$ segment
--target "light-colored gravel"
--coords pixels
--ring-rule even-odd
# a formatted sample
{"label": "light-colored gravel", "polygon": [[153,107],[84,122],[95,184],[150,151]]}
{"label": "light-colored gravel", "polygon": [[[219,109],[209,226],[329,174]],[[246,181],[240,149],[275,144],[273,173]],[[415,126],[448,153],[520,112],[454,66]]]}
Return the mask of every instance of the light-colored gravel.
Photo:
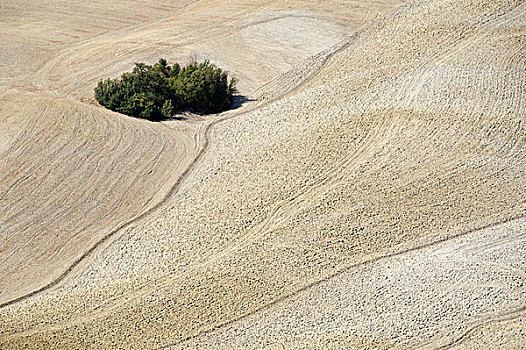
{"label": "light-colored gravel", "polygon": [[[274,349],[280,346],[297,349],[359,349],[365,346],[389,349],[404,349],[424,343],[427,349],[434,349],[450,343],[460,343],[467,333],[471,334],[477,328],[485,329],[487,323],[494,322],[516,315],[523,305],[526,295],[526,219],[519,219],[475,232],[415,251],[382,259],[351,268],[292,296],[255,314],[205,335],[195,338],[171,349]],[[515,347],[524,339],[524,329],[509,327],[508,332],[515,336]],[[502,339],[488,346],[507,348]],[[509,254],[510,249],[517,254]],[[444,328],[448,329],[448,333],[444,334]]]}

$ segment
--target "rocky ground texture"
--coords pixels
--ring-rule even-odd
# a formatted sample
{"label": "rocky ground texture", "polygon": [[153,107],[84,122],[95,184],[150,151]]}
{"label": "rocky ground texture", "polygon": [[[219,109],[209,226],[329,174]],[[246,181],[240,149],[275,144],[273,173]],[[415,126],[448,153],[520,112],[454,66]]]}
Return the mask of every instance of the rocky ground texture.
{"label": "rocky ground texture", "polygon": [[[251,84],[239,88],[254,100],[222,115],[153,124],[122,117],[70,99],[89,100],[88,83],[107,70],[85,63],[91,49],[109,57],[141,37],[141,30],[164,40],[180,40],[180,27],[160,27],[164,20],[153,20],[111,38],[123,43],[104,44],[113,34],[109,32],[67,49],[44,64],[30,85],[4,79],[13,88],[2,91],[5,140],[0,149],[6,168],[2,217],[2,276],[0,348],[321,349],[520,349],[526,342],[525,324],[526,300],[526,2],[519,0],[413,0],[394,8],[394,3],[355,4],[363,15],[351,15],[354,3],[325,4],[266,2],[226,3],[234,8],[209,33],[220,32],[225,44],[213,56]],[[41,123],[89,115],[92,134],[104,133],[104,145],[119,152],[88,149],[97,137],[66,136],[71,154],[61,151],[62,130],[57,126],[43,127]],[[261,39],[261,45],[247,44],[246,58],[238,49],[230,55],[228,42],[244,35]],[[100,163],[101,171],[122,190],[100,181],[81,167]],[[183,13],[196,14],[223,1],[188,4]],[[284,64],[271,70],[257,69],[264,55]],[[142,183],[151,167],[166,186]],[[74,212],[53,210],[51,198],[69,208],[80,203]],[[45,251],[37,239],[58,236]],[[23,141],[31,151],[26,155],[15,152]],[[34,257],[47,262],[44,269],[32,264]],[[57,254],[64,254],[63,266],[54,266]],[[295,27],[312,34],[294,37]],[[47,175],[43,166],[52,159],[49,172],[64,175]],[[206,51],[197,41],[195,51],[204,56]],[[53,140],[54,147],[43,147],[47,138]],[[84,184],[83,190],[75,192],[74,183]],[[85,211],[104,202],[100,211]],[[20,274],[30,282],[15,282]],[[34,197],[43,203],[31,208]],[[274,41],[275,52],[264,47]],[[141,147],[119,146],[125,141]],[[165,142],[165,148],[147,143]],[[71,76],[57,74],[67,68]],[[57,225],[71,225],[70,232]],[[35,172],[44,179],[28,177]],[[248,54],[261,47],[261,54]],[[84,239],[84,245],[69,243]]]}

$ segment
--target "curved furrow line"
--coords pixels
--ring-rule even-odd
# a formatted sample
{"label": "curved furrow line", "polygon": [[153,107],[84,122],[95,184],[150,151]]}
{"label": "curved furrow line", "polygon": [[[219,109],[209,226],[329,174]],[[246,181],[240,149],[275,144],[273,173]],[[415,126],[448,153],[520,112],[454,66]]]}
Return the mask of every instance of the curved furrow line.
{"label": "curved furrow line", "polygon": [[[60,152],[59,154],[67,153],[62,157],[54,161],[56,162],[48,167],[52,169],[63,166],[71,159],[72,161],[90,145],[91,147],[91,140],[96,136],[95,129],[92,129],[89,134],[82,138],[75,136],[74,139],[78,139],[85,140],[70,152]],[[73,187],[68,195],[62,196],[57,196],[55,195],[57,191],[63,191],[63,185],[66,181],[70,181],[71,177],[65,177],[58,182],[53,184],[51,191],[45,191],[45,195],[37,197],[46,205],[39,207],[42,209],[46,209],[51,207],[55,208],[57,203],[50,203],[48,199],[56,197],[67,198],[77,190]],[[51,177],[52,171],[51,169],[41,180],[39,184],[32,186],[32,189],[27,193],[26,197],[29,196],[35,197],[34,195],[35,191],[42,191],[41,187],[46,178]],[[48,212],[49,214],[43,217],[39,217],[38,220],[42,220],[56,214],[56,211],[50,210],[43,210],[44,213]],[[27,207],[21,207],[18,212],[13,213],[12,217],[17,217],[23,212],[27,211]],[[92,152],[84,162],[85,163],[90,157],[94,157],[97,155]],[[20,229],[12,226],[13,231],[17,232],[21,232]],[[54,139],[60,138],[58,134],[49,138]],[[79,162],[76,169],[72,173],[79,169],[81,162]],[[27,221],[24,221],[21,225],[27,226]],[[62,149],[65,149],[69,146],[66,143]],[[78,136],[81,129],[79,126],[77,134]],[[97,124],[93,118],[93,124],[97,126]],[[85,115],[80,119],[85,120]],[[54,159],[55,157],[50,156],[49,158]]]}
{"label": "curved furrow line", "polygon": [[[159,133],[159,128],[148,127],[149,132],[137,126],[142,122],[124,123],[114,116],[96,119],[92,112],[85,113],[81,107],[78,118],[93,125],[88,134],[82,130],[79,123],[74,123],[73,127],[68,124],[70,134],[81,142],[75,143],[75,149],[67,151],[71,144],[60,141],[61,147],[52,147],[46,155],[54,162],[46,166],[51,170],[69,163],[75,170],[66,177],[62,176],[49,187],[49,191],[42,187],[50,176],[50,172],[44,170],[40,185],[31,183],[31,193],[39,198],[40,217],[34,217],[32,221],[25,220],[22,224],[15,211],[7,211],[11,215],[4,220],[3,227],[9,226],[14,235],[18,236],[33,232],[29,231],[31,225],[41,227],[69,221],[74,226],[78,226],[82,231],[90,226],[88,212],[81,216],[75,204],[68,203],[69,198],[86,198],[90,201],[108,195],[101,191],[104,186],[112,191],[116,185],[123,187],[122,180],[126,180],[132,187],[142,179],[136,177],[132,179],[108,176],[114,171],[110,158],[100,157],[97,161],[98,154],[91,151],[92,146],[101,141],[101,137],[116,126],[121,130],[116,132],[116,138],[112,138],[105,148],[113,147],[112,158],[125,159],[129,157],[130,161],[121,161],[119,168],[124,168],[124,174],[131,174],[139,168],[144,173],[148,172],[148,167],[158,165],[164,152],[167,157],[166,147],[172,147],[171,135],[163,135],[164,131],[153,138],[149,135]],[[49,110],[45,108],[40,113],[40,118],[53,120],[51,130],[60,130],[69,113],[59,113],[48,119]],[[153,148],[152,162],[145,162],[136,150],[138,137],[148,141],[144,148],[149,154]],[[2,256],[4,263],[1,268],[7,268],[6,261],[12,258],[15,254],[34,242],[41,234],[36,234],[27,239],[25,244],[18,246],[7,256]],[[37,137],[37,144],[46,144],[46,139],[58,142],[63,138],[56,133],[44,132]],[[121,204],[132,198],[127,195],[123,197],[117,196],[113,208],[128,216]],[[25,213],[30,203],[20,198],[20,205],[10,201],[10,206],[20,213]],[[74,185],[80,178],[84,183],[95,182],[95,192],[83,186],[79,188]],[[106,212],[103,216],[98,215],[92,220],[99,222],[112,219],[112,215]],[[43,246],[44,251],[58,238],[54,236]],[[21,186],[23,182],[19,181],[15,186],[11,186],[5,196],[9,195],[17,186]],[[146,201],[149,206],[155,195],[155,193]],[[86,167],[82,164],[95,164],[96,160],[97,166]],[[169,176],[163,176],[163,181],[170,181]],[[138,215],[143,209],[139,208],[134,216]],[[75,239],[80,231],[68,239]],[[117,139],[120,144],[109,144]],[[54,252],[53,257],[60,253],[60,249]],[[33,162],[32,167],[36,170],[38,165]],[[94,206],[93,213],[100,210]],[[65,201],[56,200],[63,197]],[[36,250],[33,254],[41,254]],[[97,112],[100,116],[106,114]],[[76,224],[70,220],[77,220]]]}
{"label": "curved furrow line", "polygon": [[475,224],[474,226],[466,228],[444,238],[418,246],[397,251],[355,264],[343,267],[342,269],[324,278],[309,284],[289,294],[282,296],[274,301],[241,316],[224,322],[204,331],[200,331],[179,341],[156,348],[158,349],[165,349],[174,346],[179,345],[204,335],[209,334],[219,329],[224,328],[277,305],[290,299],[302,292],[320,285],[332,279],[341,275],[347,271],[355,268],[375,263],[395,257],[422,250],[456,238],[462,237],[477,231],[489,228],[520,219],[526,218],[526,210],[525,211],[499,218],[494,218],[488,222]]}
{"label": "curved furrow line", "polygon": [[[177,156],[180,159],[186,159],[190,153],[187,149],[187,143],[183,142],[178,142],[178,138],[175,141],[170,138],[168,141],[174,144],[174,148],[181,154]],[[110,245],[112,240],[118,239],[118,235],[114,235],[111,240],[108,240],[106,246],[100,249],[93,255],[91,264],[95,264],[95,262],[100,260],[101,255]],[[157,162],[151,167],[153,168],[160,162],[161,154],[163,154],[166,146],[164,144],[163,147],[158,153]],[[148,208],[151,204],[152,205],[155,198],[155,195],[150,198],[150,199],[144,206],[144,208]],[[162,188],[169,185],[171,179],[167,178],[161,187]],[[194,139],[194,143],[198,141]]]}
{"label": "curved furrow line", "polygon": [[470,36],[465,40],[461,39],[456,43],[453,44],[453,50],[448,50],[446,54],[438,54],[435,58],[428,62],[426,62],[420,69],[424,71],[420,76],[414,79],[417,81],[408,82],[408,90],[411,92],[409,96],[406,100],[407,106],[412,105],[417,98],[420,91],[425,83],[439,66],[443,65],[456,56],[459,52],[464,51],[471,46],[482,41],[483,39],[488,37],[492,30],[511,22],[516,19],[522,17],[526,12],[523,5],[520,5],[508,12],[502,15],[498,18],[482,25],[480,29],[472,37]]}
{"label": "curved furrow line", "polygon": [[[42,143],[50,137],[46,136],[43,140],[44,135],[41,134],[43,133],[35,134],[37,132],[36,127],[32,129],[30,135],[25,132],[17,138],[12,146],[9,150],[9,154],[11,158],[13,153],[17,154],[19,149],[23,149],[28,148],[30,140],[33,140],[36,144]],[[17,188],[20,184],[27,180],[27,177],[17,177],[16,182],[9,187],[6,191],[0,198],[0,200],[4,200],[7,195],[12,191]],[[23,171],[26,173],[33,173],[40,166],[37,164],[29,163],[30,168],[26,169],[23,165],[24,163],[19,167],[17,168],[18,172]],[[61,147],[51,154],[53,157],[58,154],[61,154],[61,151],[68,145],[64,144]],[[36,126],[37,120],[33,120],[30,124]],[[54,129],[57,122],[50,126]],[[11,174],[7,174],[4,179],[10,176],[14,176]],[[25,155],[23,153],[17,158],[21,158]],[[48,108],[45,105],[43,113]]]}
{"label": "curved furrow line", "polygon": [[[65,68],[71,69],[79,64],[71,63],[77,59],[81,61],[89,52],[94,50],[98,51],[105,46],[109,50],[115,51],[116,46],[122,46],[120,54],[114,54],[113,58],[118,57],[122,60],[130,55],[129,43],[135,38],[140,38],[144,39],[145,35],[139,33],[148,29],[161,31],[166,29],[156,29],[155,25],[182,19],[178,15],[134,26],[123,28],[117,31],[102,34],[78,43],[74,47],[66,49],[41,66],[32,78],[32,84],[39,87],[69,95],[77,90],[78,86],[65,83],[59,86],[47,76],[57,71],[61,71]],[[197,39],[196,28],[184,29],[170,35],[179,41],[172,44],[171,48],[178,47],[195,46],[196,44],[210,41],[211,36],[216,40],[229,37],[233,34],[227,31],[219,35],[213,33],[217,30],[227,28],[235,22],[249,17],[256,12],[272,9],[275,0],[268,2],[262,2],[259,6],[230,14],[227,19],[222,19],[221,23],[203,21],[198,29],[202,39]],[[133,41],[135,47],[145,44],[150,48],[154,48],[158,45],[165,45],[166,38],[154,39],[149,33],[148,40],[143,43],[139,41]],[[77,76],[77,81],[86,81],[85,72],[71,71],[69,77]],[[98,65],[97,70],[101,71]]]}
{"label": "curved furrow line", "polygon": [[[70,159],[74,158],[85,149],[90,143],[90,139],[94,136],[92,130],[89,134],[82,138],[84,141],[79,144],[72,152],[61,152],[62,150],[67,148],[70,144],[65,144],[61,149],[56,151],[60,155],[66,153],[67,156],[56,159],[52,155],[47,158],[49,159],[53,159],[54,163],[47,166],[52,169],[62,166]],[[39,183],[32,185],[32,188],[28,191],[24,191],[24,197],[34,197],[35,192],[41,190],[41,186],[47,178],[52,177],[52,170],[50,170],[41,178]],[[58,183],[54,184],[52,191],[47,192],[44,197],[40,197],[44,203],[48,203],[47,206],[54,205],[54,203],[49,203],[46,198],[52,198],[54,194],[54,191],[60,191],[63,183],[69,179],[65,178]],[[4,224],[9,223],[10,219],[16,217],[20,217],[21,214],[27,211],[28,207],[19,206],[15,205],[14,207],[20,207],[19,211],[14,213],[4,221]],[[58,134],[49,138],[58,139]],[[81,128],[79,126],[77,136],[80,132]],[[80,139],[79,137],[75,136],[74,139]],[[14,231],[19,231],[15,226]],[[40,209],[45,209],[48,207],[45,206]],[[76,189],[72,189],[71,194]],[[26,222],[22,224],[25,226]],[[68,196],[64,197],[68,199]],[[43,211],[47,213],[47,210]],[[37,168],[38,165],[34,167]],[[49,215],[54,215],[50,213]]]}

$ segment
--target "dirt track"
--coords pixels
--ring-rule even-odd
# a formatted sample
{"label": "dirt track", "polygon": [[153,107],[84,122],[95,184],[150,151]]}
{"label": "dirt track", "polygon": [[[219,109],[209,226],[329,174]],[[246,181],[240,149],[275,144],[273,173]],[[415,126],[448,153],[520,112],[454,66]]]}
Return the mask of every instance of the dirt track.
{"label": "dirt track", "polygon": [[[1,185],[15,197],[6,196],[3,201],[5,221],[3,230],[8,238],[3,245],[11,261],[6,260],[1,304],[46,287],[83,258],[104,236],[105,240],[158,205],[163,197],[173,191],[174,185],[203,146],[196,140],[204,137],[203,132],[209,121],[175,122],[162,126],[122,118],[113,121],[113,115],[99,110],[93,119],[85,120],[84,115],[92,115],[96,109],[82,107],[77,103],[68,108],[66,100],[60,98],[61,106],[48,106],[40,101],[47,97],[47,105],[52,104],[53,95],[40,92],[44,87],[47,91],[89,100],[97,80],[129,68],[134,61],[155,59],[161,55],[170,58],[171,52],[162,45],[146,44],[146,50],[127,49],[116,54],[122,43],[127,43],[126,35],[137,35],[144,38],[152,38],[152,32],[161,31],[168,41],[172,40],[171,50],[178,49],[182,58],[189,59],[189,54],[204,52],[196,45],[200,42],[214,42],[216,62],[224,46],[230,51],[229,62],[234,62],[234,54],[239,47],[218,44],[218,38],[236,40],[247,28],[278,21],[299,11],[305,15],[310,14],[305,22],[300,18],[289,23],[288,28],[310,25],[311,29],[301,31],[299,36],[291,32],[282,35],[283,42],[274,42],[273,48],[257,47],[244,57],[252,62],[233,72],[245,82],[270,76],[252,67],[259,62],[255,50],[273,61],[264,60],[267,65],[282,57],[288,59],[270,70],[274,75],[310,54],[320,51],[343,36],[343,32],[371,14],[371,7],[357,12],[356,17],[348,16],[344,26],[339,19],[327,16],[333,9],[317,14],[301,3],[286,4],[262,2],[226,3],[221,5],[232,7],[232,19],[227,21],[221,16],[211,16],[210,10],[219,7],[213,1],[197,3],[178,2],[160,11],[155,3],[139,7],[125,1],[113,4],[111,9],[93,4],[89,16],[83,16],[81,11],[87,11],[83,3],[69,2],[58,5],[53,2],[43,2],[27,14],[27,4],[16,2],[5,4],[5,33],[1,39],[5,47],[11,48],[14,32],[18,47],[3,52],[2,61],[12,63],[2,67],[3,82],[9,86],[38,93],[32,95],[10,90],[4,101],[5,115],[14,125],[32,123],[36,130],[31,129],[32,135],[19,137],[24,144],[18,153],[9,149],[8,140],[17,137],[9,134],[24,128],[5,125],[3,148],[6,154],[5,176],[10,179]],[[336,34],[324,32],[327,42],[315,42],[306,47],[302,43],[302,36],[325,28],[324,23],[337,29]],[[277,36],[282,26],[278,24],[263,31],[264,37],[253,39],[252,44],[268,42],[268,35]],[[87,167],[95,167],[96,175],[104,179],[105,183],[85,181],[86,168],[76,166],[81,162]],[[139,126],[148,141],[129,135],[118,128],[131,122],[130,131]],[[43,252],[39,240],[56,239],[50,246],[65,256]],[[130,165],[143,159],[144,166],[133,171],[116,166],[125,159]],[[24,182],[26,188],[13,186],[27,175],[18,172],[26,168],[36,179]],[[300,46],[298,50],[285,54],[268,53],[272,50],[283,51],[290,42]],[[107,199],[122,200],[131,197],[131,201],[113,210]],[[58,143],[61,148],[55,151],[41,147],[42,138],[51,144]],[[33,217],[18,214],[31,205],[38,207]],[[66,185],[49,194],[49,188],[68,176]],[[65,132],[69,128],[78,128],[83,127],[86,137]],[[160,162],[162,170],[148,169],[147,159]],[[90,162],[100,158],[105,159],[109,172]],[[177,44],[192,32],[192,44]],[[84,108],[81,113],[64,116],[72,108]],[[84,221],[65,215],[73,209]],[[28,16],[39,17],[43,20],[26,23]],[[100,129],[97,139],[92,138],[91,128]],[[24,69],[39,67],[14,76],[19,67]],[[68,165],[54,165],[63,159],[70,159]],[[13,25],[14,18],[19,18],[24,25]],[[223,24],[221,33],[209,32]],[[41,168],[41,161],[46,163],[51,172]],[[55,221],[54,225],[41,219],[50,217]],[[160,135],[165,137],[171,146],[164,145]],[[249,49],[247,42],[241,42],[241,49]],[[98,49],[98,57],[87,47]],[[15,49],[18,56],[16,61],[11,59]],[[126,21],[122,21],[122,11],[127,13]],[[380,3],[374,10],[379,11],[384,6]],[[122,139],[128,142],[125,146],[118,144]],[[62,208],[56,208],[54,202],[62,203]],[[67,243],[73,236],[76,240],[74,244]],[[38,254],[43,260],[32,259]],[[18,48],[23,37],[23,49]],[[152,152],[149,147],[161,147]],[[86,59],[74,58],[81,54]],[[41,178],[50,183],[40,183]],[[93,23],[93,16],[100,19]],[[67,226],[68,233],[61,232]],[[26,106],[32,109],[25,113]]]}
{"label": "dirt track", "polygon": [[[57,134],[50,140],[61,140],[61,127],[44,128],[60,111],[76,106],[73,115],[92,115],[94,131],[103,120],[113,124],[100,130],[114,130],[122,124],[129,127],[105,136],[106,145],[119,144],[119,135],[132,132],[131,145],[170,139],[174,151],[155,155],[147,148],[128,147],[135,156],[113,155],[100,173],[125,187],[114,192],[130,198],[126,206],[110,205],[100,212],[108,215],[99,228],[90,221],[103,214],[86,215],[87,206],[79,206],[78,219],[57,221],[91,229],[89,236],[73,226],[73,237],[100,240],[109,229],[144,212],[149,213],[106,240],[55,287],[0,309],[4,326],[0,331],[0,345],[7,347],[99,347],[248,348],[424,348],[479,349],[485,341],[495,348],[519,349],[526,339],[523,329],[526,275],[524,271],[526,195],[525,152],[525,32],[526,4],[522,1],[432,1],[411,1],[382,18],[360,17],[373,20],[332,51],[320,44],[304,54],[328,50],[305,64],[284,64],[297,67],[256,92],[263,102],[250,103],[235,112],[187,124],[177,121],[156,125],[115,116],[98,108],[34,93],[3,91],[4,109],[8,139],[0,147],[9,171],[24,170],[28,174],[42,162],[14,153],[18,140],[26,142],[27,153],[53,160],[56,153],[75,164],[94,155],[87,145],[96,138],[69,136],[71,155],[59,153],[60,145],[39,150],[48,129]],[[30,259],[11,248],[32,243],[19,228],[33,221],[36,228],[55,214],[69,217],[68,210],[35,210],[35,219],[8,214],[11,240],[1,246],[14,262],[0,266],[13,271],[2,276],[3,301],[25,293],[15,285],[17,268],[31,276],[35,271],[21,263]],[[76,46],[46,63],[34,80],[37,86],[74,98],[87,98],[87,79],[61,85],[80,78],[76,71],[97,80],[81,59],[70,75],[54,81],[49,72],[64,70],[63,58],[84,52]],[[24,175],[10,175],[5,188],[10,210],[27,211],[35,197],[43,199],[42,209],[52,205],[48,188],[56,188],[57,198],[68,198],[68,186],[38,186],[45,178],[26,181]],[[165,187],[146,186],[131,188],[125,184],[145,172],[128,170],[122,159],[140,159],[140,165],[158,164],[157,176],[167,178]],[[92,203],[123,200],[95,182],[81,166],[77,176],[63,176],[67,182],[91,184],[102,193]],[[260,83],[273,74],[252,69],[237,73]],[[163,19],[125,33],[136,37],[135,30],[167,35],[155,29]],[[25,135],[14,133],[17,115],[24,115]],[[202,154],[173,191],[178,177],[198,153]],[[59,174],[68,170],[59,156],[51,168]],[[89,41],[86,47],[97,48],[111,33]],[[64,243],[61,251],[72,256],[83,253]],[[268,24],[246,10],[250,23]],[[42,194],[15,199],[37,188]],[[89,203],[85,196],[76,196],[73,203]],[[56,262],[51,252],[38,258]],[[147,205],[161,202],[156,210],[148,212]],[[496,338],[496,329],[506,334],[506,340]],[[269,27],[251,35],[268,34]],[[49,276],[45,269],[37,268],[38,274]],[[345,27],[341,18],[331,24]],[[181,153],[182,145],[192,152]]]}
{"label": "dirt track", "polygon": [[72,263],[82,257],[88,248],[123,225],[153,208],[193,160],[199,146],[193,136],[191,128],[177,130],[129,118],[123,118],[95,107],[44,95],[7,91],[1,94],[2,113],[9,125],[3,138],[8,141],[2,163],[2,178],[0,190],[2,220],[0,285],[2,289],[0,301],[4,303],[33,291],[36,287],[52,283]]}

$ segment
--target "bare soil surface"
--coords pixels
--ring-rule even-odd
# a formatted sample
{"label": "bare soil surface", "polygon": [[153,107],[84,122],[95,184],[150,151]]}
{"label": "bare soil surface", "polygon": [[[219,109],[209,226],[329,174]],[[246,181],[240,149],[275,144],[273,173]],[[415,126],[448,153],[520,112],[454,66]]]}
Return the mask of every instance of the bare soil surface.
{"label": "bare soil surface", "polygon": [[[271,349],[280,347],[302,349],[375,347],[389,349],[419,348],[483,349],[482,343],[490,344],[496,348],[519,348],[524,345],[524,320],[515,316],[524,316],[524,300],[526,296],[526,235],[526,219],[519,219],[480,230],[420,249],[389,256],[353,267],[308,287],[262,310],[214,331],[198,336],[171,349],[187,349],[200,347],[218,349],[252,348]],[[518,251],[518,254],[509,254],[509,250]]]}
{"label": "bare soil surface", "polygon": [[[99,79],[117,75],[130,69],[136,61],[154,62],[160,57],[185,60],[209,59],[227,69],[240,80],[240,90],[244,95],[309,56],[320,52],[341,40],[362,22],[395,5],[397,1],[381,2],[373,5],[336,3],[330,9],[307,2],[282,2],[254,1],[250,2],[178,1],[171,3],[120,1],[107,5],[101,2],[59,1],[41,1],[36,7],[25,1],[2,2],[0,42],[5,49],[0,52],[0,85],[2,92],[1,154],[2,158],[2,196],[0,222],[2,226],[0,304],[11,302],[55,283],[101,244],[159,206],[176,190],[175,186],[203,147],[204,131],[212,120],[192,117],[188,120],[154,124],[123,117],[76,101],[93,102],[93,89]],[[352,8],[356,10],[353,15],[345,16]]]}
{"label": "bare soil surface", "polygon": [[[139,22],[94,32],[48,57],[30,79],[6,74],[2,81],[0,164],[4,164],[0,186],[1,268],[0,348],[347,349],[520,349],[526,342],[524,324],[526,301],[526,98],[526,2],[518,0],[412,0],[398,7],[396,2],[268,2],[214,1],[179,4],[180,14],[152,17]],[[246,85],[240,85],[241,92],[256,100],[221,115],[153,124],[123,117],[74,100],[88,101],[96,79],[126,70],[131,62],[159,57],[161,42],[174,52],[168,59],[195,53],[231,69]]]}

